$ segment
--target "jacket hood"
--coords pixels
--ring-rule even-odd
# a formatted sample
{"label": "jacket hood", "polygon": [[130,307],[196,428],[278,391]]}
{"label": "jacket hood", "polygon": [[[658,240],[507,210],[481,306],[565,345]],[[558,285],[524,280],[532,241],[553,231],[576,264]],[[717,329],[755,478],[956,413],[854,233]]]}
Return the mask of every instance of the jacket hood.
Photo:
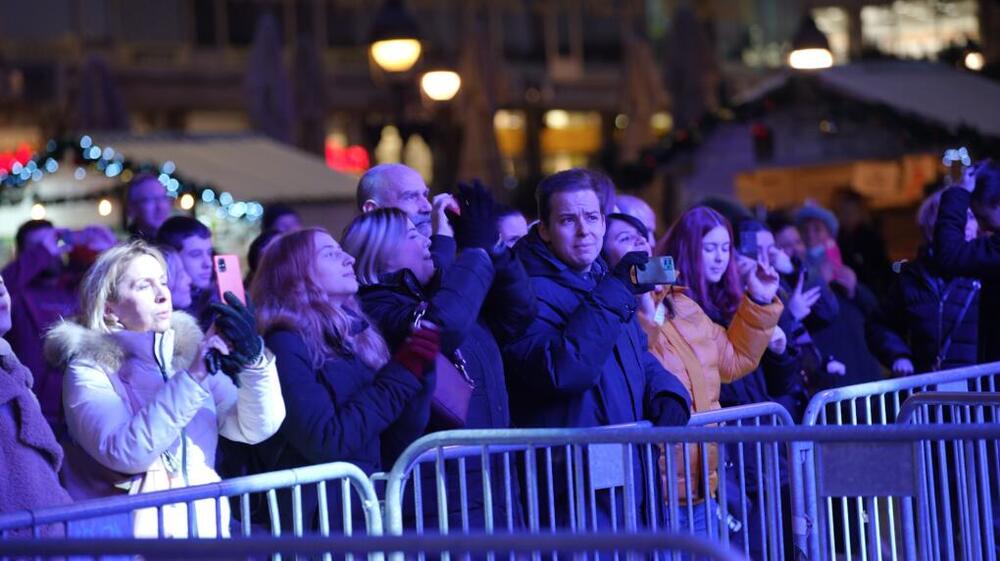
{"label": "jacket hood", "polygon": [[[550,278],[561,285],[588,291],[593,288],[592,284],[587,282],[583,276],[572,270],[555,255],[538,233],[538,225],[535,225],[515,246],[514,250],[529,276]],[[595,281],[602,279],[608,273],[608,268],[602,257],[598,257],[592,265],[591,272]]]}
{"label": "jacket hood", "polygon": [[[127,356],[141,354],[146,348],[152,358],[152,340],[155,335],[151,332],[136,333],[122,330],[109,333],[102,333],[96,330],[86,328],[73,320],[62,320],[49,330],[45,337],[44,346],[44,354],[47,362],[63,371],[73,359],[89,360],[117,371]],[[204,335],[193,317],[184,312],[174,311],[171,320],[171,328],[174,338],[172,362],[175,369],[185,369],[193,362],[198,347]]]}

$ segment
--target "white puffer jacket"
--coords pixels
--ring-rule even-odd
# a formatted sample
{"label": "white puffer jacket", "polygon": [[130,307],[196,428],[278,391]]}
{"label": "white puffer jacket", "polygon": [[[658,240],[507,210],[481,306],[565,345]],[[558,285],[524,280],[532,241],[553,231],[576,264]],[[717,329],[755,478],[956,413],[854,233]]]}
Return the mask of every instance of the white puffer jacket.
{"label": "white puffer jacket", "polygon": [[[219,434],[231,440],[256,444],[275,434],[284,420],[285,409],[273,357],[268,352],[254,365],[239,373],[239,389],[227,375],[209,376],[200,384],[185,371],[195,356],[203,335],[193,317],[174,311],[171,328],[164,333],[117,331],[106,335],[70,321],[63,321],[47,333],[45,347],[47,360],[65,369],[63,396],[69,434],[86,454],[68,454],[65,478],[70,494],[76,499],[112,494],[115,486],[132,494],[210,483],[221,480],[213,468]],[[191,536],[216,537],[214,500],[195,502],[197,526]],[[178,505],[164,510],[166,537],[188,537],[186,506]],[[135,537],[155,537],[157,525],[155,509],[137,512],[133,520]],[[223,535],[227,534],[229,519],[228,503],[222,500]],[[97,461],[98,465],[71,465]]]}

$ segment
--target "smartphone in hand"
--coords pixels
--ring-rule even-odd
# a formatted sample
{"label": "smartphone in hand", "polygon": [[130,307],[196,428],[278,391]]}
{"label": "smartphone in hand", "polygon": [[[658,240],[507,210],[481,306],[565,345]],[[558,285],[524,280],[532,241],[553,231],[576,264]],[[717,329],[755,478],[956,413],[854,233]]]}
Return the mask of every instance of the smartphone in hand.
{"label": "smartphone in hand", "polygon": [[225,303],[225,292],[233,292],[241,302],[246,303],[246,299],[240,265],[239,259],[236,255],[226,254],[222,254],[213,256],[213,264],[215,272],[219,296],[221,301]]}
{"label": "smartphone in hand", "polygon": [[650,258],[646,264],[637,266],[633,269],[633,274],[638,284],[676,284],[677,280],[677,273],[672,256],[655,256]]}

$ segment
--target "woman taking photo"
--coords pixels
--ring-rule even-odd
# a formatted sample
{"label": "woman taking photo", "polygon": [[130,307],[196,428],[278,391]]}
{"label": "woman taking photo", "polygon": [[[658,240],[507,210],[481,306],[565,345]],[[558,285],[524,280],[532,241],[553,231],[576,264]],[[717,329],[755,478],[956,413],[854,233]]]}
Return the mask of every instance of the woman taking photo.
{"label": "woman taking photo", "polygon": [[[358,284],[353,267],[355,261],[325,230],[314,228],[284,234],[265,250],[251,287],[266,344],[276,357],[279,378],[288,414],[278,433],[257,448],[255,457],[271,463],[260,467],[262,472],[337,461],[350,461],[369,474],[392,467],[383,464],[380,451],[380,436],[398,439],[405,446],[422,434],[429,410],[428,394],[433,388],[430,366],[438,351],[438,332],[425,327],[407,335],[392,358],[383,338],[367,319],[357,303]],[[312,486],[303,489],[303,519],[317,528],[318,498]],[[332,488],[328,504],[336,505],[339,491]],[[281,511],[290,512],[286,494],[281,495]]]}
{"label": "woman taking photo", "polygon": [[[534,317],[535,299],[523,267],[504,246],[499,244],[493,201],[481,186],[462,187],[458,200],[462,212],[455,224],[457,245],[461,250],[453,262],[438,272],[431,257],[429,240],[419,232],[405,214],[396,209],[381,209],[357,217],[346,230],[343,241],[346,250],[357,257],[356,265],[364,309],[378,325],[391,348],[398,346],[416,319],[420,318],[440,327],[442,354],[459,369],[463,369],[474,384],[468,404],[468,414],[461,426],[468,428],[505,428],[511,425],[503,363],[497,341],[519,336]],[[467,518],[470,528],[483,528],[486,521],[481,466],[476,460],[467,462],[468,516],[463,517],[458,500],[449,502],[450,527],[460,527],[463,518]],[[494,520],[507,522],[506,490],[498,482],[493,493]],[[459,496],[459,475],[448,470],[448,498]],[[433,431],[456,426],[433,414],[427,427]],[[511,506],[515,526],[520,524],[520,508]],[[434,485],[424,482],[425,493],[433,492]],[[512,489],[512,505],[517,505],[517,489]]]}
{"label": "woman taking photo", "polygon": [[[228,305],[216,305],[218,334],[203,335],[192,317],[173,310],[164,260],[160,252],[140,240],[105,251],[83,279],[79,319],[62,321],[46,337],[46,356],[65,370],[64,397],[69,433],[80,453],[67,457],[66,489],[77,500],[124,493],[135,494],[220,481],[213,468],[219,434],[240,442],[257,443],[273,435],[286,414],[273,359],[266,353],[254,327],[253,315],[236,299],[227,294]],[[216,501],[195,501],[194,527],[188,527],[187,505],[179,504],[163,508],[165,537],[216,537]],[[136,537],[157,537],[157,514],[153,508],[136,512],[131,523]],[[229,505],[221,500],[221,534],[228,535]],[[235,374],[236,382],[225,374],[213,375],[206,363],[223,364],[226,371]]]}
{"label": "woman taking photo", "polygon": [[[640,301],[640,322],[647,334],[651,351],[667,369],[679,378],[692,396],[692,413],[719,409],[720,384],[732,382],[754,371],[767,347],[783,307],[775,297],[778,285],[777,273],[761,265],[752,277],[745,297],[741,291],[723,289],[718,285],[738,287],[738,275],[729,255],[731,244],[728,223],[716,212],[706,208],[695,208],[684,214],[667,235],[658,254],[673,256],[678,274],[678,286],[663,286],[659,291],[645,294]],[[682,448],[675,447],[677,471],[676,483],[681,504],[702,505],[707,499],[711,506],[718,483],[716,448],[708,445],[709,481],[703,481],[700,447],[690,446],[688,467],[684,465]],[[610,267],[614,267],[624,255],[632,251],[651,253],[644,225],[632,216],[611,213],[608,217],[603,253]],[[692,519],[687,518],[687,508],[681,508],[681,528],[708,534],[707,509],[714,517],[715,507],[694,506]],[[706,309],[718,314],[721,309],[735,311],[728,329],[714,322]],[[685,488],[684,469],[690,470],[691,489]],[[710,307],[700,303],[701,298],[710,303]]]}

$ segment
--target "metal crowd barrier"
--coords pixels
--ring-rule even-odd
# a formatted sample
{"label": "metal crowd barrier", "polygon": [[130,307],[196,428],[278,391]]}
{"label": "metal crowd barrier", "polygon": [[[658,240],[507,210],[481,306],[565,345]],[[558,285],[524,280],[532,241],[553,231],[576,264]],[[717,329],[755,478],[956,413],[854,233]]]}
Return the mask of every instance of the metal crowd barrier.
{"label": "metal crowd barrier", "polygon": [[[0,536],[6,538],[15,532],[22,535],[28,531],[37,539],[46,527],[61,527],[69,537],[109,537],[90,533],[91,523],[111,517],[128,521],[140,511],[155,509],[159,537],[164,537],[164,508],[173,505],[185,505],[190,514],[196,501],[209,500],[214,504],[216,536],[222,537],[230,535],[230,528],[224,527],[224,504],[232,497],[238,497],[239,527],[236,533],[243,536],[269,531],[275,537],[284,535],[279,507],[278,493],[291,493],[291,528],[293,536],[302,536],[310,531],[307,525],[313,522],[303,520],[302,505],[303,486],[315,486],[319,505],[318,534],[324,536],[331,536],[330,513],[339,508],[343,527],[334,530],[349,536],[355,533],[352,504],[359,504],[364,514],[363,534],[378,535],[382,534],[382,519],[374,489],[366,474],[352,463],[335,462],[225,480],[216,483],[142,494],[84,501],[63,506],[13,512],[0,515]],[[252,525],[251,501],[259,497],[265,501],[270,530],[256,530]],[[327,504],[327,486],[340,485],[340,506]],[[85,524],[88,530],[74,531]],[[7,550],[7,542],[3,542],[3,549]]]}
{"label": "metal crowd barrier", "polygon": [[661,532],[633,534],[578,534],[562,533],[554,535],[520,534],[513,535],[359,536],[351,537],[257,537],[226,540],[19,540],[2,542],[4,554],[19,558],[50,559],[105,559],[109,556],[137,556],[141,559],[183,559],[187,561],[229,559],[259,559],[263,556],[279,554],[312,559],[321,556],[343,558],[368,555],[369,559],[394,554],[411,559],[417,554],[439,555],[443,558],[449,555],[474,555],[478,558],[503,556],[521,559],[556,549],[574,560],[589,561],[594,550],[607,557],[618,556],[628,559],[647,559],[651,552],[675,552],[692,561],[742,561],[742,556],[706,539],[683,535],[673,535]]}
{"label": "metal crowd barrier", "polygon": [[[995,439],[956,443],[938,442],[921,442],[917,452],[917,470],[921,474],[920,489],[923,509],[917,513],[917,535],[921,550],[931,552],[930,559],[996,559],[1000,534],[1000,442]],[[896,422],[903,424],[997,423],[1000,418],[1000,393],[975,393],[930,392],[912,396],[904,403]]]}
{"label": "metal crowd barrier", "polygon": [[[794,471],[800,476],[793,479],[793,495],[801,500],[793,525],[797,547],[809,553],[811,558],[832,558],[838,555],[848,559],[901,559],[915,548],[910,530],[901,521],[905,504],[890,495],[853,493],[841,488],[842,494],[803,483],[817,480],[815,448],[810,442],[793,444]],[[1000,385],[1000,362],[825,390],[812,397],[802,421],[805,426],[874,426],[894,423],[906,400],[912,396],[934,391],[995,392]],[[909,453],[905,450],[886,449],[885,454]],[[870,478],[879,481],[878,473],[871,473]]]}
{"label": "metal crowd barrier", "polygon": [[[480,530],[489,533],[581,531],[608,529],[632,532],[646,528],[701,535],[741,548],[747,556],[766,550],[772,559],[783,559],[782,485],[780,465],[787,461],[787,449],[779,443],[733,443],[723,447],[707,442],[667,447],[639,440],[627,447],[601,442],[606,430],[624,431],[648,429],[648,422],[610,427],[559,430],[557,434],[590,434],[594,441],[578,447],[555,442],[543,444],[534,440],[535,431],[513,430],[458,431],[431,435],[415,442],[386,477],[386,533],[469,533]],[[731,426],[740,427],[787,426],[795,424],[785,409],[772,402],[712,411],[692,416],[689,427]],[[500,444],[493,439],[499,434],[521,438]],[[474,444],[451,443],[452,436]]]}

